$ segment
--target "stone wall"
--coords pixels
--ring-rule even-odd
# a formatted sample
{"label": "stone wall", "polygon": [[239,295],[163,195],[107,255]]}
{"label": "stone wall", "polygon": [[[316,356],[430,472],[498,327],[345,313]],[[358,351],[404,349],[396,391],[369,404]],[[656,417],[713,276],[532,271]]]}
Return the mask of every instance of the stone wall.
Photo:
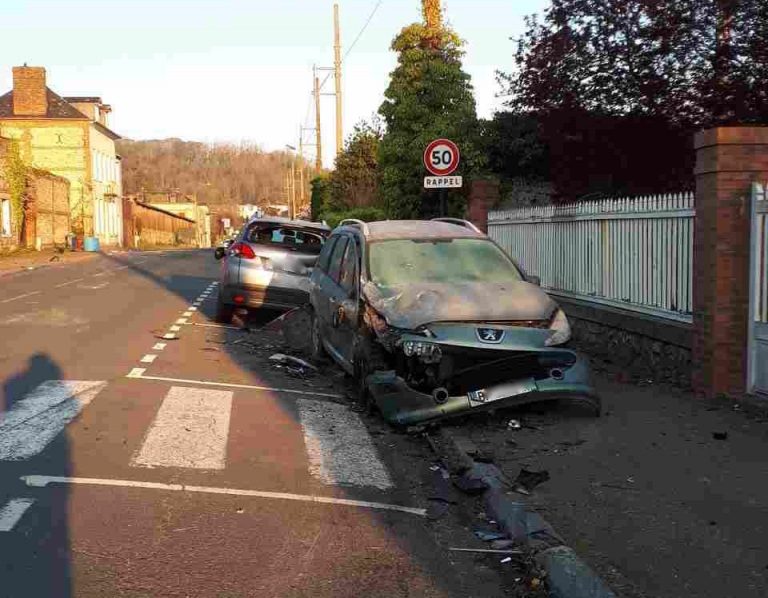
{"label": "stone wall", "polygon": [[566,312],[572,327],[572,347],[588,355],[595,360],[623,373],[627,379],[667,382],[686,388],[690,387],[692,364],[691,352],[692,334],[692,325],[626,310],[568,299],[555,297]]}

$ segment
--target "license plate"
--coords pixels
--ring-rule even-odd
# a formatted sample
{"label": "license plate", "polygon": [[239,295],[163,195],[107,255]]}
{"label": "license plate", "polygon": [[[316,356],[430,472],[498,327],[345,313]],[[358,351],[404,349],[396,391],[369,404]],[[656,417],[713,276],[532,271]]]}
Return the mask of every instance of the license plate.
{"label": "license plate", "polygon": [[479,407],[489,403],[538,390],[534,379],[526,379],[499,385],[489,389],[482,389],[470,392],[467,394],[471,407]]}

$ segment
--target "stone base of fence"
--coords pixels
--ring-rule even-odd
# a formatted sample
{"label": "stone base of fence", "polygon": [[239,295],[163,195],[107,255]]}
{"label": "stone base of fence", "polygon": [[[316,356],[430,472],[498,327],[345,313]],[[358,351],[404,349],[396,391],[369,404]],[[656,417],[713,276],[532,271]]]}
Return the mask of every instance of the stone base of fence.
{"label": "stone base of fence", "polygon": [[680,322],[641,313],[554,295],[568,315],[573,330],[572,347],[625,373],[628,378],[670,383],[685,388],[689,388],[692,370],[691,351],[693,330],[690,323]]}

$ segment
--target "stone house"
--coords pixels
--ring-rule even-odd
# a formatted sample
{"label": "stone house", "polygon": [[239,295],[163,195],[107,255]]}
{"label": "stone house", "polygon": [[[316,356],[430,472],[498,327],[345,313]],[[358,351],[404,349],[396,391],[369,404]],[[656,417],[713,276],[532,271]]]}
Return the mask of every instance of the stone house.
{"label": "stone house", "polygon": [[[26,188],[24,194],[24,216],[22,222],[17,222],[14,218],[9,184],[5,177],[4,168],[0,167],[0,252],[24,248],[39,248],[65,245],[67,235],[71,229],[71,216],[69,200],[70,185],[67,179],[39,169],[29,169],[26,176]],[[0,166],[2,164],[9,145],[9,140],[0,138]]]}
{"label": "stone house", "polygon": [[24,161],[31,166],[65,178],[69,183],[69,204],[73,232],[86,236],[97,236],[103,245],[122,245],[122,184],[120,159],[116,152],[115,140],[121,138],[108,127],[108,116],[112,109],[97,97],[61,97],[46,86],[46,70],[41,67],[13,67],[13,90],[0,97],[0,136],[8,138],[19,144],[19,150]]}

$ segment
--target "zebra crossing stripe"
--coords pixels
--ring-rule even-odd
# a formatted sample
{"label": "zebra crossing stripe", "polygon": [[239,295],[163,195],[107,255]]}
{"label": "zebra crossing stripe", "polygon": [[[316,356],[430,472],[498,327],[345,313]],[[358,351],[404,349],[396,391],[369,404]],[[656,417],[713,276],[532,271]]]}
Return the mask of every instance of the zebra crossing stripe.
{"label": "zebra crossing stripe", "polygon": [[0,510],[0,532],[9,532],[13,530],[15,526],[24,514],[34,503],[36,499],[28,498],[16,498],[8,501]]}
{"label": "zebra crossing stripe", "polygon": [[224,469],[233,393],[229,391],[172,386],[168,392],[139,450],[130,464],[137,467],[171,467],[205,469]]}
{"label": "zebra crossing stripe", "polygon": [[95,397],[106,385],[106,381],[86,381],[54,380],[44,382],[15,404],[4,414],[0,413],[0,460],[23,460],[40,453]]}
{"label": "zebra crossing stripe", "polygon": [[343,405],[302,399],[297,401],[301,424],[304,431],[305,444],[310,463],[309,468],[312,476],[329,485],[354,486],[365,486],[386,490],[393,486],[388,471],[379,458],[370,436],[362,422],[356,414]]}

